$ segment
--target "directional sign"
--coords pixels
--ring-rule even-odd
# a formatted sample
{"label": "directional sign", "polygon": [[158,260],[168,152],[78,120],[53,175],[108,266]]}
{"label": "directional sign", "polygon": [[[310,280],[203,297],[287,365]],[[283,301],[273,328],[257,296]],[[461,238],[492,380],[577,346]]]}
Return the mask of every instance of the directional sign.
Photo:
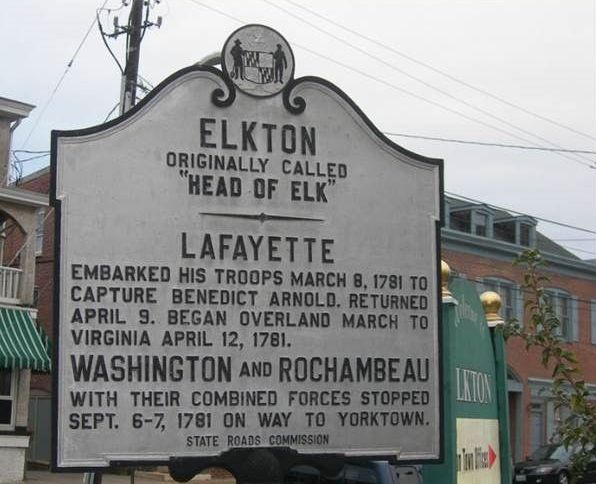
{"label": "directional sign", "polygon": [[320,78],[293,79],[294,57],[282,36],[267,27],[252,25],[234,32],[223,48],[224,71],[196,65],[171,75],[125,116],[106,124],[84,130],[52,133],[52,163],[59,249],[56,315],[55,469],[102,467],[129,462],[166,462],[171,457],[217,456],[236,447],[287,447],[302,453],[391,456],[406,460],[435,460],[440,457],[440,401],[438,279],[442,163],[407,151],[387,140],[341,90]]}
{"label": "directional sign", "polygon": [[497,452],[499,448],[499,438],[498,419],[472,419],[458,418],[456,426],[457,430],[456,461],[458,484],[500,484],[500,470]]}

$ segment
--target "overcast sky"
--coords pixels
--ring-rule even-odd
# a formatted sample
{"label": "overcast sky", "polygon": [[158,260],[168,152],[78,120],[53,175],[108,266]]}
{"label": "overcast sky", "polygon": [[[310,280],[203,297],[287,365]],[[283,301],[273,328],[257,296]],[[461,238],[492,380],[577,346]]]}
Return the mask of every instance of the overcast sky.
{"label": "overcast sky", "polygon": [[[177,70],[221,49],[227,37],[243,23],[261,23],[277,29],[293,46],[296,62],[296,76],[314,75],[328,79],[347,93],[383,132],[463,140],[596,151],[596,2],[585,0],[490,1],[304,0],[163,0],[152,9],[151,18],[163,17],[162,28],[148,30],[142,44],[140,75],[154,86]],[[48,150],[51,129],[74,129],[100,124],[119,100],[120,74],[94,26],[52,99],[53,92],[93,20],[97,9],[106,0],[2,0],[0,56],[2,63],[0,95],[38,106],[14,134],[13,149]],[[445,190],[533,215],[596,231],[596,168],[596,155],[562,155],[551,152],[511,149],[397,137],[391,139],[420,155],[445,159]],[[596,258],[596,235],[540,222],[539,229],[585,259]],[[116,12],[99,12],[106,30],[112,32],[114,14],[125,25],[129,7]],[[25,174],[49,164],[49,157],[24,163]],[[108,41],[122,63],[125,38]],[[510,106],[456,81],[452,77],[508,101]],[[566,129],[511,106],[518,106],[583,134]],[[105,8],[116,9],[122,6],[121,0],[108,0]]]}

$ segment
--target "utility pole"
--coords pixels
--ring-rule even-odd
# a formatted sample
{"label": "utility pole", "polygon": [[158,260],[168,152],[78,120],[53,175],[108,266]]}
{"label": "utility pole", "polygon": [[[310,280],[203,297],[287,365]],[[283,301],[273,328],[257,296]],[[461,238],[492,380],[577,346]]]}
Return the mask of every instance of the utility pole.
{"label": "utility pole", "polygon": [[[132,0],[127,26],[120,26],[116,15],[113,19],[114,25],[114,30],[111,34],[105,32],[98,13],[97,22],[105,45],[112,56],[116,61],[122,73],[119,106],[120,116],[136,105],[136,93],[138,85],[138,75],[141,43],[146,30],[152,27],[160,28],[162,24],[162,17],[158,16],[155,22],[149,20],[149,10],[159,4],[161,0]],[[123,68],[105,39],[115,39],[126,33],[126,50],[125,67]],[[121,0],[124,6],[129,6],[130,0]]]}
{"label": "utility pole", "polygon": [[136,101],[136,94],[138,70],[140,54],[140,48],[142,36],[143,22],[144,0],[133,0],[129,17],[129,23],[127,35],[126,58],[126,62],[124,72],[122,78],[120,106],[120,114],[123,114],[135,105]]}

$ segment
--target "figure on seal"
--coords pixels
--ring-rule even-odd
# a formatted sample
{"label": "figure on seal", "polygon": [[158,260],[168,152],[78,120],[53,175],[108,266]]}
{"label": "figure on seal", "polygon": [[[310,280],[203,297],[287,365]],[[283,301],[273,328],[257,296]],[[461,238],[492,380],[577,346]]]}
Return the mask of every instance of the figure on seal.
{"label": "figure on seal", "polygon": [[285,54],[282,49],[281,44],[277,44],[276,52],[272,53],[273,57],[274,73],[274,82],[278,82],[283,83],[283,73],[285,68],[287,68],[287,62]]}
{"label": "figure on seal", "polygon": [[244,78],[244,70],[243,59],[244,51],[241,46],[241,41],[237,38],[234,43],[236,44],[231,48],[230,53],[232,55],[234,63],[233,70],[230,74],[231,77],[237,79],[239,78],[243,80]]}

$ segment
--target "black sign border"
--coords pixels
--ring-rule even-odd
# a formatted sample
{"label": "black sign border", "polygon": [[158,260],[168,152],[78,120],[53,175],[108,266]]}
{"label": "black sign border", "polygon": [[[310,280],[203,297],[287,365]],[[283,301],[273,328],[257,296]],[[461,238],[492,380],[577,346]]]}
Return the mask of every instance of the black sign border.
{"label": "black sign border", "polygon": [[[57,148],[59,139],[84,136],[99,133],[124,122],[141,110],[166,87],[177,79],[193,72],[206,72],[217,75],[226,85],[228,93],[217,87],[212,93],[211,100],[217,106],[226,107],[232,104],[236,97],[235,87],[227,76],[220,70],[210,66],[193,65],[182,69],[172,74],[165,79],[132,108],[121,116],[105,123],[81,129],[51,131],[50,180],[50,204],[54,209],[54,235],[53,340],[52,364],[53,370],[51,404],[51,456],[50,467],[52,472],[69,473],[92,472],[105,472],[115,468],[147,466],[166,466],[176,459],[192,459],[199,467],[202,462],[214,466],[223,461],[226,454],[239,450],[234,448],[222,452],[218,458],[202,456],[196,457],[173,457],[163,460],[123,460],[109,461],[109,466],[58,466],[58,389],[59,347],[60,341],[59,332],[60,308],[62,203],[57,197]],[[354,110],[377,137],[391,148],[411,158],[437,167],[439,171],[439,219],[435,223],[438,344],[438,378],[439,420],[436,427],[439,432],[439,449],[438,458],[401,460],[393,454],[362,455],[358,456],[350,453],[346,460],[358,462],[376,460],[383,460],[402,465],[437,464],[442,463],[444,459],[445,436],[443,427],[444,419],[444,400],[443,383],[446,379],[442,345],[443,329],[441,283],[441,229],[444,225],[444,163],[442,159],[426,157],[408,150],[395,143],[383,134],[349,96],[337,86],[326,80],[315,76],[305,76],[288,82],[282,91],[284,105],[290,113],[301,114],[307,107],[304,99],[300,97],[292,97],[292,91],[302,83],[313,83],[321,85],[337,94]],[[306,459],[317,460],[328,458],[339,458],[342,454],[334,453],[316,453],[299,454]],[[272,449],[265,447],[260,447],[254,449]]]}

